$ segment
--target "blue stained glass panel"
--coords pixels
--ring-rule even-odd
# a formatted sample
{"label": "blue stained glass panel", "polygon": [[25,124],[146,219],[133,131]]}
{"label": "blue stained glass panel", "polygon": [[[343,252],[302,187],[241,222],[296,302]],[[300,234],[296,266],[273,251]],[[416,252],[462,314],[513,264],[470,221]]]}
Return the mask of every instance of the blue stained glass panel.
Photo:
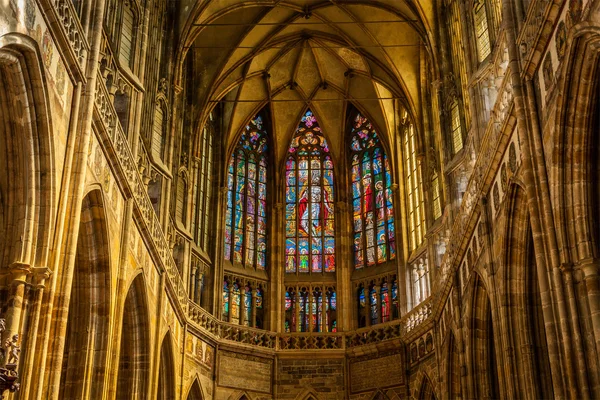
{"label": "blue stained glass panel", "polygon": [[324,248],[326,254],[334,254],[335,252],[335,239],[332,237],[325,237]]}

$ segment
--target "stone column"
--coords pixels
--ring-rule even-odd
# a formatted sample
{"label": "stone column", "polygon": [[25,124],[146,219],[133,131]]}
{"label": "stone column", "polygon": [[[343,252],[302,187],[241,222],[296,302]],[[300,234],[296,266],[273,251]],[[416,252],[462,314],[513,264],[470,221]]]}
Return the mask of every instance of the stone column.
{"label": "stone column", "polygon": [[246,290],[245,286],[241,286],[240,291],[240,311],[239,324],[244,326],[246,314],[246,309],[245,298]]}
{"label": "stone column", "polygon": [[[255,327],[256,327],[256,318],[257,310],[256,306],[257,296],[257,290],[258,289],[254,288],[251,291],[252,300],[251,301],[251,317],[250,326]],[[264,297],[263,300],[264,302]]]}
{"label": "stone column", "polygon": [[327,316],[327,307],[329,303],[328,300],[328,291],[324,289],[322,293],[321,300],[322,313],[321,324],[321,332],[327,332],[328,330],[328,324],[329,322]]}

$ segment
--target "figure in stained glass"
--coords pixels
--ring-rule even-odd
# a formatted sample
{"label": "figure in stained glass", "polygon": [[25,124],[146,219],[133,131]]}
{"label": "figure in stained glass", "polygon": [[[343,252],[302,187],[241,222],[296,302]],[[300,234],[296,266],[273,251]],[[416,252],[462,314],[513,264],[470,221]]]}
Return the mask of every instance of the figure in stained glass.
{"label": "figure in stained glass", "polygon": [[225,234],[225,259],[244,264],[248,268],[266,269],[266,235],[267,163],[267,133],[264,127],[262,117],[258,114],[245,128],[229,163],[227,181],[228,187]]}
{"label": "figure in stained glass", "polygon": [[327,143],[315,117],[309,109],[303,117],[289,148],[289,154],[286,166],[286,273],[315,273],[335,271],[334,219],[333,168]]}
{"label": "figure in stained glass", "polygon": [[388,161],[375,129],[367,118],[358,113],[353,121],[351,135],[351,157],[352,165],[351,170],[354,238],[354,250],[355,268],[359,269],[393,260],[396,256],[395,245],[391,175]]}

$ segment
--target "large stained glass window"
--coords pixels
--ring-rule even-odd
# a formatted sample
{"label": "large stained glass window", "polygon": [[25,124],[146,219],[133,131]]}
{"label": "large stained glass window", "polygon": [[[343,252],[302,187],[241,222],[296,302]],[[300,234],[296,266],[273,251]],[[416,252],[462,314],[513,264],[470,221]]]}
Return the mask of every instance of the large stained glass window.
{"label": "large stained glass window", "polygon": [[266,269],[266,222],[267,176],[267,134],[261,116],[256,116],[246,127],[235,150],[230,159],[227,177],[228,186],[225,235],[225,259],[258,269]]}
{"label": "large stained glass window", "polygon": [[352,124],[351,141],[351,152],[352,162],[351,171],[353,202],[354,247],[355,268],[359,269],[395,259],[396,252],[394,216],[391,185],[392,185],[390,165],[373,125],[362,114],[357,114]]}
{"label": "large stained glass window", "polygon": [[322,134],[321,129],[313,113],[309,109],[302,118],[289,149],[289,154],[286,164],[286,248],[285,252],[287,273],[318,273],[335,271],[334,209],[333,164],[327,143]]}

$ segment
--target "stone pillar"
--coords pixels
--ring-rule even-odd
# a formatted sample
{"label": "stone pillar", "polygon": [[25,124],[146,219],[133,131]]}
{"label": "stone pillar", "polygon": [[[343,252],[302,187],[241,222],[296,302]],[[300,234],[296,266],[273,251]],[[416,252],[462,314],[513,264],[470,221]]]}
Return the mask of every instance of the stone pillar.
{"label": "stone pillar", "polygon": [[240,290],[240,311],[239,324],[244,326],[246,314],[246,306],[245,301],[246,287],[241,285]]}
{"label": "stone pillar", "polygon": [[295,290],[296,294],[295,295],[295,300],[293,304],[293,310],[295,317],[295,321],[294,326],[292,330],[292,332],[296,332],[300,331],[299,328],[301,324],[300,323],[300,312],[301,294],[298,287],[296,287]]}
{"label": "stone pillar", "polygon": [[322,316],[320,323],[321,323],[321,332],[327,332],[328,330],[328,324],[329,322],[327,316],[327,307],[329,303],[328,300],[328,292],[327,290],[323,290],[321,298]]}
{"label": "stone pillar", "polygon": [[364,287],[365,292],[365,296],[366,302],[365,301],[366,309],[366,322],[365,326],[369,328],[372,324],[371,315],[371,309],[372,309],[370,288],[367,284]]}
{"label": "stone pillar", "polygon": [[[257,290],[258,289],[254,288],[251,291],[252,300],[251,301],[251,317],[250,326],[252,327],[256,327],[256,318],[257,310],[256,306],[257,296]],[[264,297],[263,300],[264,302]]]}

